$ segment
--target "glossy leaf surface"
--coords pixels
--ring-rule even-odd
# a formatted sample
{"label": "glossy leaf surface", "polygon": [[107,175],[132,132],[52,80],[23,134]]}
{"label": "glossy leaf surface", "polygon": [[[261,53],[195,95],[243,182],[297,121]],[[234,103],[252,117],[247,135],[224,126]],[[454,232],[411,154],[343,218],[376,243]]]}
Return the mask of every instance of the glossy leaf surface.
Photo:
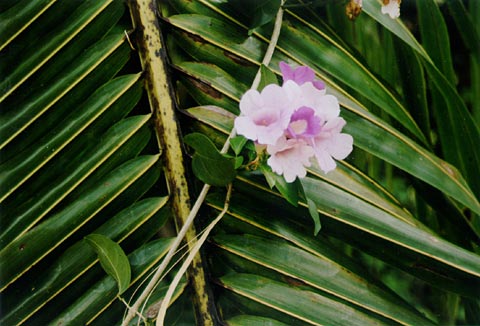
{"label": "glossy leaf surface", "polygon": [[129,286],[131,278],[131,271],[127,256],[120,246],[109,238],[99,234],[91,234],[84,238],[95,250],[99,258],[100,264],[107,273],[114,278],[117,283],[119,294],[122,294]]}

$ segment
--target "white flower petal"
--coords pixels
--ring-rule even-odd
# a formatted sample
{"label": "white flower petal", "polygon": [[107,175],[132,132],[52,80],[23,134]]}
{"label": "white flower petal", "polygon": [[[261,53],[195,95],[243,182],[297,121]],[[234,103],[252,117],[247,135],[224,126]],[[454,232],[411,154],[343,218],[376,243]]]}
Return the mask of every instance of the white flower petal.
{"label": "white flower petal", "polygon": [[[340,133],[343,127],[345,126],[346,122],[343,118],[337,117],[334,118],[329,120],[323,125],[322,129],[322,133],[324,133],[328,135]],[[322,137],[322,135],[319,136]]]}
{"label": "white flower petal", "polygon": [[331,156],[337,160],[343,160],[352,152],[353,148],[353,137],[348,134],[341,133],[337,134],[331,138],[326,149]]}
{"label": "white flower petal", "polygon": [[333,119],[339,116],[340,112],[340,108],[338,100],[335,96],[331,95],[325,95],[317,98],[316,100],[314,108],[316,112],[316,115],[323,119],[324,121],[328,121]]}
{"label": "white flower petal", "polygon": [[281,110],[289,109],[289,98],[287,94],[283,88],[279,86],[274,84],[267,85],[262,91],[261,94],[265,106],[269,107],[283,109]]}
{"label": "white flower petal", "polygon": [[242,135],[249,139],[254,140],[258,139],[257,138],[256,126],[253,123],[251,119],[245,116],[240,116],[235,119],[234,124],[236,131],[239,135]]}
{"label": "white flower petal", "polygon": [[242,97],[239,105],[241,113],[245,115],[248,115],[254,112],[258,107],[262,107],[263,105],[263,101],[258,91],[251,89],[246,92]]}
{"label": "white flower petal", "polygon": [[388,4],[382,6],[381,10],[382,14],[387,14],[393,19],[398,18],[400,15],[400,2],[397,0],[390,0]]}
{"label": "white flower petal", "polygon": [[302,101],[301,105],[303,106],[314,107],[316,102],[325,95],[325,89],[320,90],[314,86],[312,82],[307,82],[300,86],[302,92],[300,100]]}
{"label": "white flower petal", "polygon": [[278,141],[278,140],[284,133],[284,127],[278,127],[275,125],[271,125],[267,127],[256,127],[257,132],[256,137],[258,143],[267,145],[274,144]]}
{"label": "white flower petal", "polygon": [[316,148],[315,151],[315,156],[317,160],[319,167],[326,173],[330,172],[336,168],[336,164],[329,153],[325,150]]}
{"label": "white flower petal", "polygon": [[289,80],[283,84],[282,88],[284,91],[293,110],[301,105],[302,90],[300,86],[292,80]]}

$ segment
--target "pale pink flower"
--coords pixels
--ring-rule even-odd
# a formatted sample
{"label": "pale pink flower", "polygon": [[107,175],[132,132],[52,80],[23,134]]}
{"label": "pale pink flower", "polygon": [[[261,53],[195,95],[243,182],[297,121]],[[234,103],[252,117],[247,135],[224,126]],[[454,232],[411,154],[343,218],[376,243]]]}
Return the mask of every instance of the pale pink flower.
{"label": "pale pink flower", "polygon": [[286,182],[291,183],[298,177],[302,178],[306,176],[306,168],[311,165],[310,159],[314,154],[313,148],[307,144],[303,139],[287,139],[282,136],[275,145],[271,145],[267,146],[267,152],[271,155],[267,162],[267,164],[271,167],[273,172],[284,176]]}
{"label": "pale pink flower", "polygon": [[291,115],[294,109],[291,104],[291,100],[284,89],[277,85],[272,84],[266,86],[261,93],[255,90],[249,90],[241,97],[240,105],[241,115],[235,119],[235,126],[237,133],[244,136],[249,139],[256,141],[261,144],[275,144],[283,134],[289,123]]}
{"label": "pale pink flower", "polygon": [[381,10],[382,14],[387,14],[393,19],[398,18],[400,15],[400,6],[401,0],[383,0],[383,2]]}
{"label": "pale pink flower", "polygon": [[341,160],[347,157],[353,149],[353,138],[349,135],[340,132],[346,123],[344,119],[339,117],[340,111],[338,100],[335,96],[325,94],[325,86],[321,81],[316,80],[313,70],[308,67],[300,67],[293,69],[282,61],[280,65],[284,79],[282,87],[272,84],[265,87],[260,94],[257,90],[249,90],[242,97],[240,103],[241,115],[235,119],[235,126],[237,133],[256,142],[257,146],[262,146],[270,156],[266,162],[276,174],[283,175],[287,182],[292,182],[298,177],[302,178],[306,176],[306,168],[312,165],[312,159],[316,160],[320,168],[326,173],[336,168],[335,160]]}

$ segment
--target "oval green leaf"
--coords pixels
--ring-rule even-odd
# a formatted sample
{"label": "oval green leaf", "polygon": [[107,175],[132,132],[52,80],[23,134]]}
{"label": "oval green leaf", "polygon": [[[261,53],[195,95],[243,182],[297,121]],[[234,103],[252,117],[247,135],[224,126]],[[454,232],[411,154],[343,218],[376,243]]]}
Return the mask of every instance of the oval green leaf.
{"label": "oval green leaf", "polygon": [[130,264],[126,255],[120,245],[104,235],[98,234],[91,234],[85,237],[86,241],[96,250],[101,265],[106,272],[116,280],[118,287],[118,295],[122,294],[129,286],[131,278],[131,273]]}
{"label": "oval green leaf", "polygon": [[192,166],[194,174],[204,183],[214,186],[225,186],[232,182],[236,175],[235,164],[235,158],[227,157],[221,154],[211,140],[201,133],[193,133],[188,135],[184,138],[184,142],[196,150],[192,160]]}

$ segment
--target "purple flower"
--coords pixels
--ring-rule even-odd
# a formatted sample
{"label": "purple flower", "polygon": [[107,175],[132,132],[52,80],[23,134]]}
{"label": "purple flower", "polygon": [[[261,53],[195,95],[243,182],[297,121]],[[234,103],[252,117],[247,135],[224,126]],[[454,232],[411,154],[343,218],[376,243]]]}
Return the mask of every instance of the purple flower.
{"label": "purple flower", "polygon": [[325,89],[325,84],[319,80],[315,80],[315,72],[309,67],[305,66],[301,66],[294,69],[286,63],[282,61],[278,64],[282,73],[283,81],[284,83],[289,80],[295,81],[298,85],[302,85],[310,81],[317,89],[321,90]]}

